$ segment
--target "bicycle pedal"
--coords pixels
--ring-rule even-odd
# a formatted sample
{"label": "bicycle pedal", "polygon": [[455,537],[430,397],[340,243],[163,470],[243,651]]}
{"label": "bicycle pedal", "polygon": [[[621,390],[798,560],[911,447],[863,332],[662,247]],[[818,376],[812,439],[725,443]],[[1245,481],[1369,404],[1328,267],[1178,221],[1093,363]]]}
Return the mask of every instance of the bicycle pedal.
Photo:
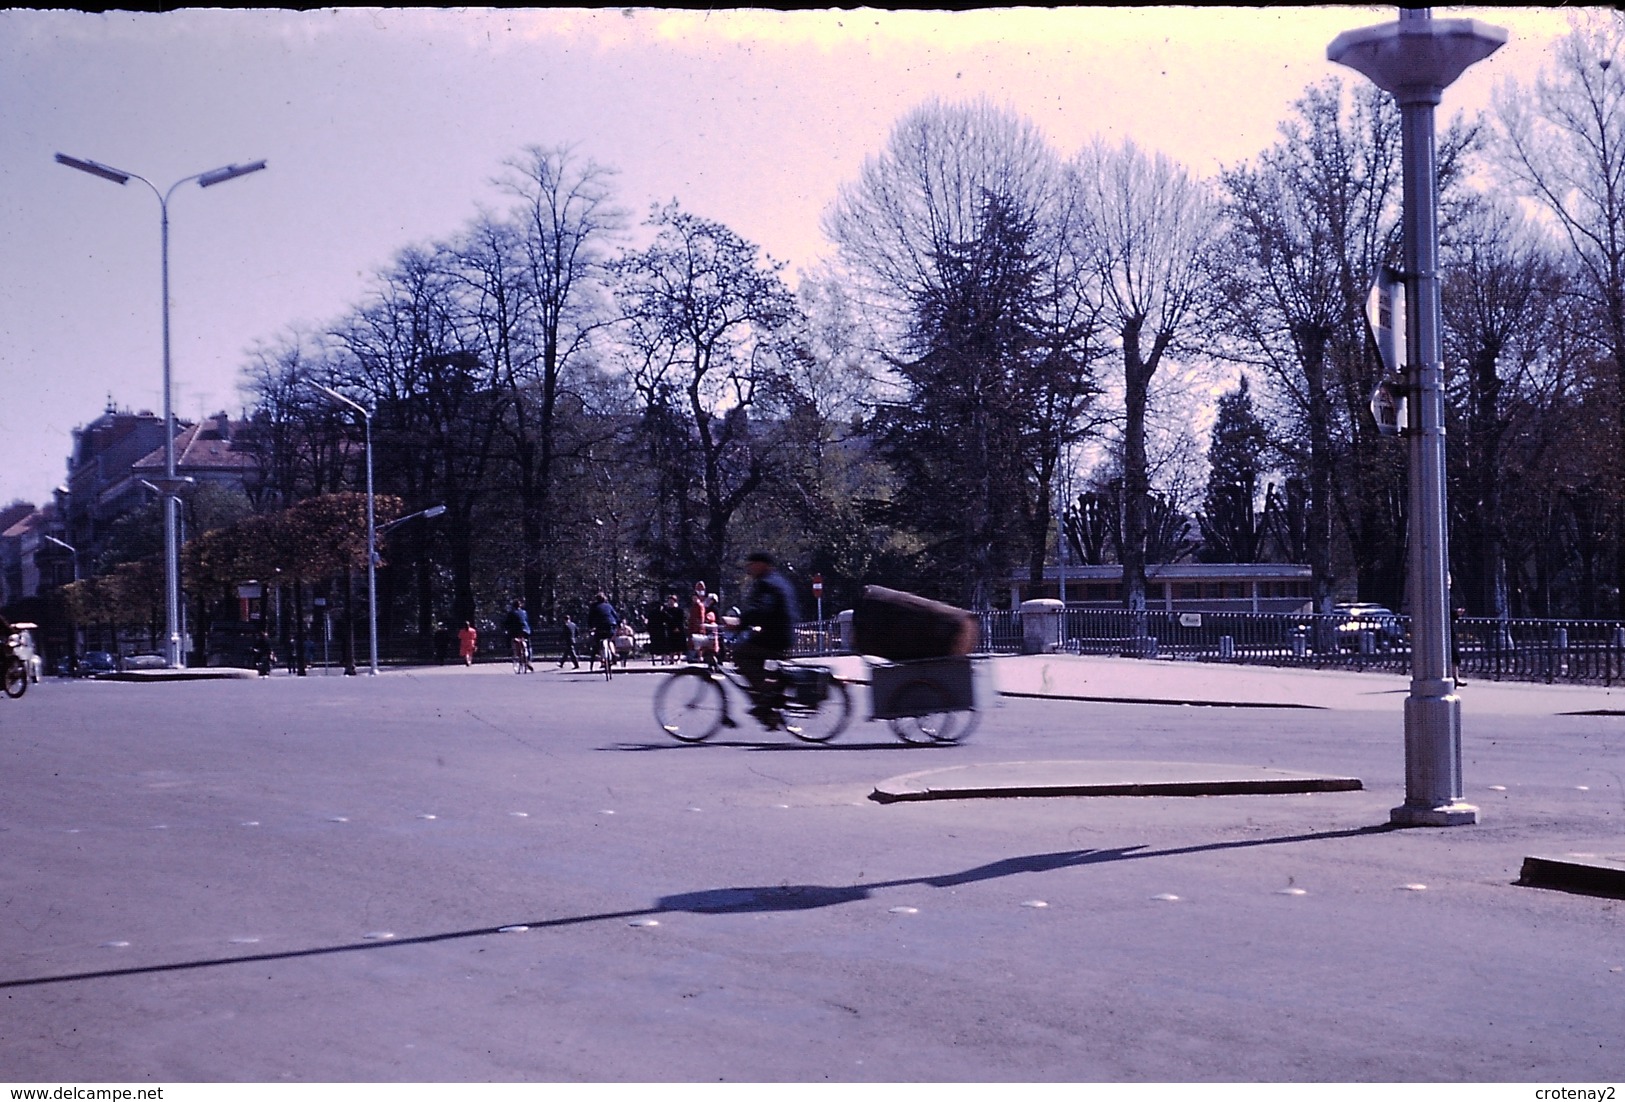
{"label": "bicycle pedal", "polygon": [[722,725],[727,728],[737,728],[739,725],[737,721],[725,716],[722,720]]}

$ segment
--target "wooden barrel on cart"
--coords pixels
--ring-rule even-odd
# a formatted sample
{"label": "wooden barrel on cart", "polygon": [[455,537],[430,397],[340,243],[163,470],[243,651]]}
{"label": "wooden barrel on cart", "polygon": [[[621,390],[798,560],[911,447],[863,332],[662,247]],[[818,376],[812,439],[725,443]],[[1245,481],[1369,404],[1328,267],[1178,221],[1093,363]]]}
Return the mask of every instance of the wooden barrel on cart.
{"label": "wooden barrel on cart", "polygon": [[877,586],[867,586],[853,616],[853,648],[857,653],[898,661],[966,655],[975,650],[979,642],[979,622],[973,613],[951,605],[904,592]]}

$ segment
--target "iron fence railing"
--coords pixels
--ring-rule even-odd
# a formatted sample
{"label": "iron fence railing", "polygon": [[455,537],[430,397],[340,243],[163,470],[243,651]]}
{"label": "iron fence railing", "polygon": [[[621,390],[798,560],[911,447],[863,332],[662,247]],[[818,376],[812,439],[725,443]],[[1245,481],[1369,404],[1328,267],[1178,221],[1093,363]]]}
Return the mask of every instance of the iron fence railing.
{"label": "iron fence railing", "polygon": [[[1409,673],[1412,659],[1410,617],[1390,614],[1279,614],[1275,613],[1101,609],[1073,607],[1063,612],[1058,638],[1044,640],[1045,645],[1065,653]],[[1541,681],[1612,685],[1625,680],[1625,625],[1615,621],[1560,619],[1505,619],[1463,617],[1454,621],[1452,655],[1460,679]],[[984,652],[1014,654],[1026,649],[1023,619],[1020,610],[982,610],[976,614],[981,628],[980,647]],[[797,634],[797,654],[835,654],[845,649],[839,618],[805,624]]]}

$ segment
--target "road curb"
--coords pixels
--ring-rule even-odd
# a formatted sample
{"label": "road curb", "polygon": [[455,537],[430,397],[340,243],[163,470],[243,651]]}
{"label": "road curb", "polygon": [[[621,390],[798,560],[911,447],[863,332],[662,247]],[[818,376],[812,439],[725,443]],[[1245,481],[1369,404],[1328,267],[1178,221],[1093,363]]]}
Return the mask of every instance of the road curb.
{"label": "road curb", "polygon": [[1179,797],[1324,793],[1364,790],[1360,779],[1293,772],[1269,768],[1169,762],[1072,761],[1068,762],[1007,762],[943,768],[902,775],[878,783],[869,798],[882,803],[931,800],[1028,797],[1173,796]]}
{"label": "road curb", "polygon": [[1625,855],[1602,855],[1590,853],[1571,853],[1560,856],[1526,856],[1521,869],[1517,885],[1543,888],[1625,900]]}

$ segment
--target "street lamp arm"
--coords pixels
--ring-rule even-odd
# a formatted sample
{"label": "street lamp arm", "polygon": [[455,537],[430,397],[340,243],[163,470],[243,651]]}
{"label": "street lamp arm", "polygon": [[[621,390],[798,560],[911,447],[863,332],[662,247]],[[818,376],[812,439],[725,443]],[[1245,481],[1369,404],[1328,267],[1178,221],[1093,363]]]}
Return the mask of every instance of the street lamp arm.
{"label": "street lamp arm", "polygon": [[268,162],[263,159],[256,162],[241,165],[232,164],[200,174],[196,177],[200,187],[206,188],[222,182],[265,169]]}
{"label": "street lamp arm", "polygon": [[55,156],[55,162],[111,181],[124,186],[133,175],[91,160],[75,158],[58,152]]}
{"label": "street lamp arm", "polygon": [[430,507],[425,509],[391,521],[377,527],[375,535],[382,537],[398,526],[415,519],[430,519],[441,515],[446,512],[446,506],[442,504]]}
{"label": "street lamp arm", "polygon": [[365,418],[370,419],[372,412],[358,402],[335,390],[313,380],[305,379],[306,383],[336,401],[350,407],[358,412]]}

